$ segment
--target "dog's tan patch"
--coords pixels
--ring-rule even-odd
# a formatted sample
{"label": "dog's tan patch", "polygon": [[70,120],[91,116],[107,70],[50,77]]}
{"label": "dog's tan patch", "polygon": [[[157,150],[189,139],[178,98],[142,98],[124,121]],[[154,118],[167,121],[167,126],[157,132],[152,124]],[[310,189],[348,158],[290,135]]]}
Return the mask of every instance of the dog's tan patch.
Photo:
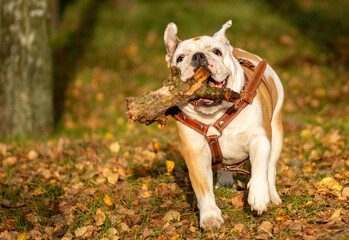
{"label": "dog's tan patch", "polygon": [[268,139],[271,141],[272,134],[271,123],[273,112],[274,107],[272,103],[272,97],[269,92],[267,86],[266,86],[263,81],[258,88],[256,97],[258,100],[261,106],[263,117],[263,123],[262,125],[266,133]]}
{"label": "dog's tan patch", "polygon": [[233,55],[238,58],[241,58],[255,61],[256,62],[260,62],[261,59],[255,55],[251,53],[243,51],[242,50],[238,48],[234,48],[233,51]]}
{"label": "dog's tan patch", "polygon": [[194,37],[193,40],[195,41],[200,40],[200,37],[198,36],[196,37]]}

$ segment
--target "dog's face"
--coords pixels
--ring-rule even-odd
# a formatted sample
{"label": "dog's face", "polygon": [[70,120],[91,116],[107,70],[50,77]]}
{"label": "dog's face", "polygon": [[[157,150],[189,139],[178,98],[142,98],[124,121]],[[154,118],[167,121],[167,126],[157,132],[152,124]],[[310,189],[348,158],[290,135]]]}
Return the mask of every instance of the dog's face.
{"label": "dog's face", "polygon": [[[186,81],[192,78],[199,67],[205,64],[212,73],[208,81],[208,85],[211,87],[226,88],[233,88],[234,70],[236,67],[236,61],[232,54],[233,49],[229,43],[225,35],[225,30],[231,26],[231,21],[229,21],[212,37],[206,36],[196,37],[188,40],[180,41],[177,36],[177,26],[173,23],[168,24],[167,29],[166,27],[164,38],[167,52],[166,59],[170,67],[171,66],[176,66],[180,68],[182,75],[182,81]],[[220,109],[226,107],[231,104],[219,100],[200,99],[192,101],[188,106],[204,114],[210,114],[214,113]]]}

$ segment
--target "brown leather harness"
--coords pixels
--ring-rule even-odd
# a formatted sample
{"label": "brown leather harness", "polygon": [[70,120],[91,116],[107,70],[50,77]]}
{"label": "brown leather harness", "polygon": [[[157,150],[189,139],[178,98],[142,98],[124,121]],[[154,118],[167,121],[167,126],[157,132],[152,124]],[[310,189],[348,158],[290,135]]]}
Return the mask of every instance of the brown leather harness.
{"label": "brown leather harness", "polygon": [[[247,159],[236,165],[223,165],[223,157],[221,149],[219,142],[219,138],[222,134],[223,131],[234,118],[247,106],[252,103],[256,95],[259,84],[263,81],[267,88],[270,94],[269,85],[263,76],[265,70],[267,65],[267,60],[261,60],[256,67],[249,61],[241,58],[237,58],[240,64],[244,68],[245,74],[245,84],[243,88],[240,93],[241,98],[240,98],[234,102],[233,106],[228,109],[216,122],[208,125],[197,120],[193,119],[189,117],[179,110],[172,115],[176,120],[180,122],[206,137],[209,146],[212,154],[212,169],[220,169],[227,170],[233,172],[238,172],[250,175],[250,172],[242,168]],[[216,128],[221,135],[207,135],[208,130],[211,125]],[[252,77],[248,78],[246,73],[247,69],[253,72]]]}

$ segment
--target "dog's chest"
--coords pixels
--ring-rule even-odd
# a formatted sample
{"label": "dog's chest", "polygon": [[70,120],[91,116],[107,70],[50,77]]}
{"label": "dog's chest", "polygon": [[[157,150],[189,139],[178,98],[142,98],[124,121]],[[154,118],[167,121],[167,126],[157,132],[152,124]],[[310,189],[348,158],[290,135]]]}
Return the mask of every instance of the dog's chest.
{"label": "dog's chest", "polygon": [[238,163],[244,160],[248,157],[248,144],[247,146],[248,138],[248,134],[245,132],[239,132],[238,129],[235,129],[232,127],[224,130],[222,135],[219,139],[220,147],[222,152],[223,158],[223,163],[229,165]]}

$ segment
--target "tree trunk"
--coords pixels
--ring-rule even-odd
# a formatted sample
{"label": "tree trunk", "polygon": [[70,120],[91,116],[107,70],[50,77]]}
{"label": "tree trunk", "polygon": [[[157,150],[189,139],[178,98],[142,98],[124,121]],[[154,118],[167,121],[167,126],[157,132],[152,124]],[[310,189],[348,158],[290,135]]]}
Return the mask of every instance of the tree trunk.
{"label": "tree trunk", "polygon": [[48,20],[49,6],[49,0],[1,0],[0,19],[0,27],[1,31],[0,42],[0,60],[1,106],[4,110],[0,117],[1,131],[14,137],[33,137],[47,135],[53,130],[53,111],[52,84],[53,86],[51,51],[49,41],[49,24]]}

